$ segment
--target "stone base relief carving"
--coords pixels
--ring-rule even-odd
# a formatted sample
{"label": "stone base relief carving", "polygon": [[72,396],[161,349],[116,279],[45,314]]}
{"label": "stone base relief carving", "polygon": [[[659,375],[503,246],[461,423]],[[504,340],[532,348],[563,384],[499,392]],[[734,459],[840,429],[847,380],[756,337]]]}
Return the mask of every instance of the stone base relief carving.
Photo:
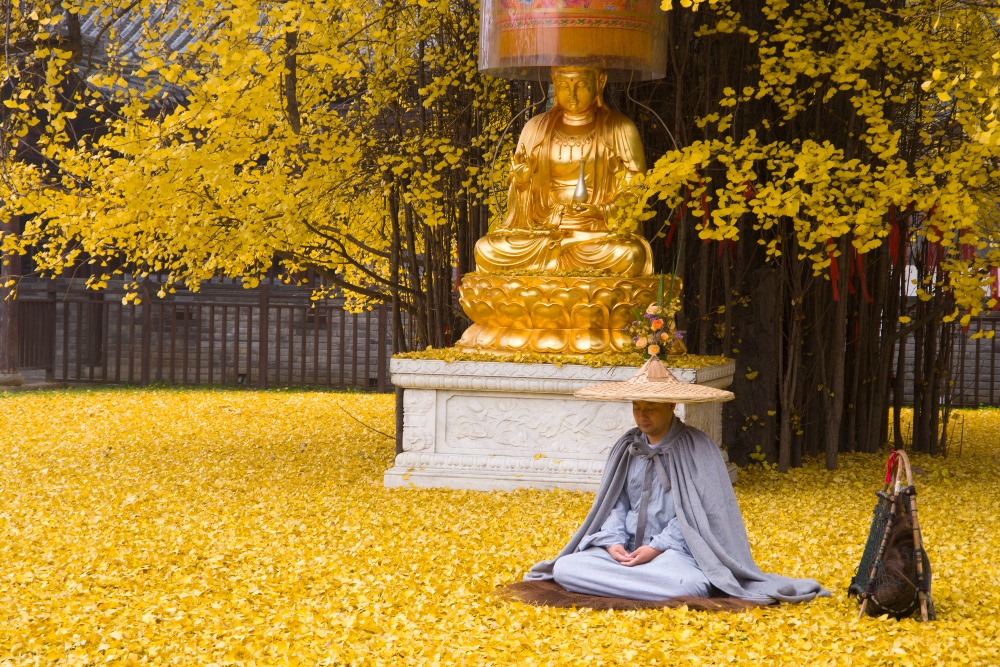
{"label": "stone base relief carving", "polygon": [[569,458],[591,458],[595,455],[606,456],[615,439],[634,424],[621,403],[596,404],[556,395],[452,394],[445,399],[444,424],[446,436],[437,452],[488,452],[493,454],[526,455],[532,456],[540,452],[549,455],[559,454]]}
{"label": "stone base relief carving", "polygon": [[433,449],[435,441],[435,414],[436,392],[432,390],[420,389],[404,390],[403,403],[404,408],[403,423],[403,450],[408,451],[423,451]]}
{"label": "stone base relief carving", "polygon": [[[631,368],[492,362],[457,362],[393,359],[390,367],[394,384],[404,389],[402,451],[384,477],[385,486],[438,487],[481,490],[507,490],[519,488],[597,490],[608,451],[617,438],[634,424],[629,403],[589,401],[573,398],[573,391],[591,384],[629,379],[636,370]],[[706,432],[717,443],[721,438],[721,404],[698,404],[678,407],[677,413],[684,421]],[[702,383],[722,388],[731,384],[734,364],[697,369],[670,369],[681,381]]]}

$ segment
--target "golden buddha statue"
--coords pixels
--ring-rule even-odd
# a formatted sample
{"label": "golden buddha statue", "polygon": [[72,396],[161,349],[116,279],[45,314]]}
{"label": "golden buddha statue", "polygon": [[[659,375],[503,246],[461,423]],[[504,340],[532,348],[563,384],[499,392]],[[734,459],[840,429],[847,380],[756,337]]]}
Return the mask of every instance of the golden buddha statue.
{"label": "golden buddha statue", "polygon": [[601,97],[607,76],[604,70],[584,67],[552,67],[555,98],[553,109],[530,119],[522,130],[512,160],[507,214],[495,231],[480,239],[474,250],[478,269],[483,272],[520,270],[527,271],[559,272],[594,268],[623,278],[652,275],[652,254],[648,241],[634,234],[617,235],[610,232],[606,221],[634,176],[646,169],[641,141],[633,121],[604,105]]}
{"label": "golden buddha statue", "polygon": [[[496,229],[475,244],[477,271],[464,274],[459,291],[462,308],[473,322],[456,345],[460,350],[581,355],[630,350],[634,343],[626,328],[670,285],[670,295],[679,296],[682,284],[678,278],[653,276],[652,251],[646,240],[636,234],[613,234],[607,221],[623,196],[628,196],[631,179],[646,168],[641,142],[635,125],[626,117],[604,106],[601,96],[607,77],[603,69],[579,67],[553,67],[552,72],[555,94],[554,108],[527,121],[512,157],[507,213]],[[677,355],[685,350],[680,339],[673,337],[669,351]],[[592,270],[596,275],[564,275],[575,270]],[[673,331],[672,312],[663,321],[668,331]]]}

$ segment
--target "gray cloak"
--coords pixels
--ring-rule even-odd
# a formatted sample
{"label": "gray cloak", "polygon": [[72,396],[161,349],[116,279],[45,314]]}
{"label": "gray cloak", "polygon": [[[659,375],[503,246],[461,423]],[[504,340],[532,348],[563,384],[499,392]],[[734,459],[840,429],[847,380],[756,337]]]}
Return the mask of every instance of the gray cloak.
{"label": "gray cloak", "polygon": [[[830,596],[814,579],[798,579],[762,572],[753,559],[743,521],[724,461],[717,445],[703,432],[675,419],[661,447],[682,534],[697,564],[714,587],[726,595],[762,603],[807,601],[817,596]],[[556,558],[573,553],[584,537],[598,531],[619,497],[626,479],[630,445],[643,439],[638,427],[627,432],[612,448],[592,507],[583,523]],[[524,580],[552,580],[553,560],[536,563]]]}

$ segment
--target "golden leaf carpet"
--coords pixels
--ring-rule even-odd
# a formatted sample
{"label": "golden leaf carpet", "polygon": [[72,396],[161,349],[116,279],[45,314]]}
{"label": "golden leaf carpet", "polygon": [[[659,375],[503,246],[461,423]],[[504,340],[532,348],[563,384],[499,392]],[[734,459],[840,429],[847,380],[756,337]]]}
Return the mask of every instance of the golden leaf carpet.
{"label": "golden leaf carpet", "polygon": [[933,590],[939,621],[856,619],[857,604],[844,595],[860,555],[884,464],[882,455],[842,455],[840,470],[827,473],[816,460],[786,475],[758,467],[742,471],[737,491],[756,558],[765,570],[819,579],[834,595],[830,598],[730,615],[669,609],[620,612],[530,607],[498,596],[497,586],[518,579],[533,562],[554,555],[587,512],[591,494],[560,491],[474,492],[382,488],[382,472],[391,465],[395,443],[374,429],[393,434],[393,396],[318,392],[104,389],[0,395],[0,665],[166,664],[189,665],[727,665],[998,665],[1000,464],[993,448],[1000,440],[1000,411],[965,411],[964,433],[948,458],[912,457],[923,473],[918,479],[920,517],[935,576]]}

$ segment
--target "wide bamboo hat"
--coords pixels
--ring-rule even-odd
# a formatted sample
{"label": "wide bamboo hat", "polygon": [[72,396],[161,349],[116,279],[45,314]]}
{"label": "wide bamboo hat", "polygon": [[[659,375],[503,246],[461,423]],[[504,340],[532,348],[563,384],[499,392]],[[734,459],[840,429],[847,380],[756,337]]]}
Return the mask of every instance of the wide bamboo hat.
{"label": "wide bamboo hat", "polygon": [[676,379],[657,357],[651,357],[635,376],[626,381],[609,382],[588,386],[575,392],[575,397],[613,401],[640,401],[691,404],[695,403],[724,402],[736,398],[732,392],[702,385],[682,382]]}

